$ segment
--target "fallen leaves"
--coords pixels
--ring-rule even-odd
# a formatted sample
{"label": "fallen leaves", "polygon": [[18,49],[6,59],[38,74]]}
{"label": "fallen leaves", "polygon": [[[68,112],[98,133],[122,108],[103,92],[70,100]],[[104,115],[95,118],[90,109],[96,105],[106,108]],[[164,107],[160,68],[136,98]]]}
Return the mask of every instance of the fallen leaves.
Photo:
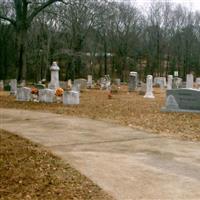
{"label": "fallen leaves", "polygon": [[55,156],[26,140],[2,130],[0,130],[1,151],[0,152],[0,200],[6,199],[25,200],[25,199],[40,200],[48,199],[49,200],[70,200],[74,199],[79,200],[107,200],[111,199],[97,186],[84,176],[70,166],[70,165],[63,162]]}
{"label": "fallen leaves", "polygon": [[8,108],[12,108],[40,110],[46,112],[52,112],[61,114],[68,115],[83,117],[88,117],[94,119],[107,120],[114,121],[123,125],[131,125],[131,127],[152,132],[153,133],[159,134],[182,139],[193,140],[200,140],[200,114],[184,113],[164,113],[160,112],[161,107],[164,106],[165,98],[165,93],[158,88],[154,88],[155,98],[154,100],[144,99],[143,96],[138,94],[137,92],[127,93],[127,87],[123,86],[116,94],[112,94],[112,98],[108,100],[108,92],[99,90],[91,90],[85,91],[81,94],[80,101],[80,105],[72,106],[65,106],[61,104],[47,104],[43,103],[21,102],[16,102],[14,98],[10,96],[6,95],[1,95],[0,91],[0,107]]}

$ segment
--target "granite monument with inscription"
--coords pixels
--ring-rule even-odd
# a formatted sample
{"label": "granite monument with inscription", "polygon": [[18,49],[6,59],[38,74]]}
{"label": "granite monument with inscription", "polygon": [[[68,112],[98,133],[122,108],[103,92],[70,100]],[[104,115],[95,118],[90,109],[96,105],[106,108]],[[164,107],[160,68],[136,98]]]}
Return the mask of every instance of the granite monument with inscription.
{"label": "granite monument with inscription", "polygon": [[186,89],[182,88],[184,89],[179,89],[167,90],[165,107],[161,109],[162,111],[171,112],[189,112],[200,113],[200,90],[196,89]]}

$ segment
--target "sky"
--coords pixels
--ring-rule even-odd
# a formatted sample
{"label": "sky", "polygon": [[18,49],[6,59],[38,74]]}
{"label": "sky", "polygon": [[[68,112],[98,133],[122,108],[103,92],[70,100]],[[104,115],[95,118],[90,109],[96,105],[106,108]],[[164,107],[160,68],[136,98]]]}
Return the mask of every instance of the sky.
{"label": "sky", "polygon": [[[188,8],[192,8],[194,10],[199,10],[200,12],[200,0],[160,0],[164,2],[166,1],[168,2],[172,2],[184,5],[188,7]],[[142,6],[143,5],[147,4],[151,2],[151,0],[136,0],[138,5]]]}
{"label": "sky", "polygon": [[[200,0],[159,0],[162,2],[171,2],[178,3],[184,5],[189,8],[192,8],[192,10],[196,10],[200,11]],[[138,5],[142,7],[142,6],[147,5],[149,5],[147,4],[153,1],[151,0],[117,0],[120,1],[128,1],[132,2],[136,1]]]}

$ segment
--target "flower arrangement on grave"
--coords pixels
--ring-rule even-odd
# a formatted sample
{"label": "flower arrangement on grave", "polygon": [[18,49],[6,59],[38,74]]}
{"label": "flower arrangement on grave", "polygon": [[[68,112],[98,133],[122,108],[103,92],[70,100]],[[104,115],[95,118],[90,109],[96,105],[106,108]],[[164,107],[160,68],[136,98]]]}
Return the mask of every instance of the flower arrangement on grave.
{"label": "flower arrangement on grave", "polygon": [[32,89],[31,87],[31,94],[38,95],[39,92],[37,88],[33,87]]}
{"label": "flower arrangement on grave", "polygon": [[38,98],[39,90],[37,88],[33,87],[32,89],[31,87],[32,101],[37,102],[38,102]]}
{"label": "flower arrangement on grave", "polygon": [[62,88],[57,88],[55,92],[55,94],[57,97],[61,97],[63,95],[64,91]]}
{"label": "flower arrangement on grave", "polygon": [[62,102],[62,98],[64,91],[62,88],[57,88],[55,92],[57,103],[58,103]]}

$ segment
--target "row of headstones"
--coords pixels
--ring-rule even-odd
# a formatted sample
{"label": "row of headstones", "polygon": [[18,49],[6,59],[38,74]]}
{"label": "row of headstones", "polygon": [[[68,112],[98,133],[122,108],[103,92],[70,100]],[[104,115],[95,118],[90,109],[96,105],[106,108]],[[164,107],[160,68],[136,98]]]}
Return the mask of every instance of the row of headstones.
{"label": "row of headstones", "polygon": [[[187,74],[186,82],[185,87],[182,81],[182,78],[177,77],[173,77],[173,75],[168,75],[168,79],[166,82],[166,77],[155,77],[154,80],[153,84],[154,86],[159,85],[161,89],[163,89],[167,87],[168,91],[169,89],[186,88],[193,88],[194,84],[194,79],[193,74]],[[129,92],[134,91],[136,90],[139,82],[138,80],[138,76],[137,72],[130,72],[129,78],[128,87]],[[200,87],[200,77],[196,78],[196,84],[199,89]],[[148,80],[148,75],[147,78]]]}
{"label": "row of headstones", "polygon": [[[74,80],[74,84],[72,86],[72,90],[78,91],[87,89],[94,88],[95,83],[93,79],[92,81],[92,75],[88,75],[88,80],[84,79],[76,79]],[[96,82],[100,85],[100,89],[105,90],[107,89],[108,91],[111,87],[111,80],[109,75],[105,75],[105,76],[101,78]],[[67,84],[69,85],[68,83],[64,81],[60,81],[59,83],[61,88],[65,89]],[[112,82],[113,84],[118,86],[119,88],[120,86],[120,79],[114,79]]]}
{"label": "row of headstones", "polygon": [[[78,104],[80,103],[79,92],[73,91],[64,91],[63,95],[62,97],[57,97],[55,94],[55,90],[49,89],[40,89],[39,92],[38,96],[38,100],[39,102],[52,103],[57,102],[58,98],[59,98],[59,102],[60,100],[62,101],[64,105],[73,105]],[[18,101],[34,101],[35,99],[35,95],[33,94],[31,94],[31,88],[25,87],[20,87],[22,88],[17,88],[16,99]]]}

